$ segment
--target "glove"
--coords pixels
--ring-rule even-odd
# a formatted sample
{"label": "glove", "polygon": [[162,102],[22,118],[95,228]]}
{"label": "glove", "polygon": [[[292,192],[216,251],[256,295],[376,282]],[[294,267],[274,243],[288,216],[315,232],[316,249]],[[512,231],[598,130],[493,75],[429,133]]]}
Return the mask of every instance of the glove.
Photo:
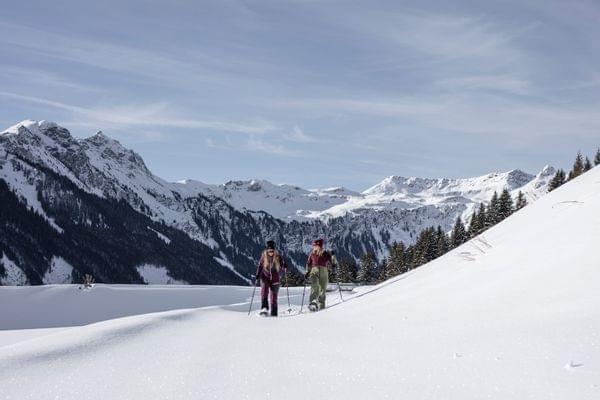
{"label": "glove", "polygon": [[305,279],[309,279],[310,271],[307,271],[304,275]]}

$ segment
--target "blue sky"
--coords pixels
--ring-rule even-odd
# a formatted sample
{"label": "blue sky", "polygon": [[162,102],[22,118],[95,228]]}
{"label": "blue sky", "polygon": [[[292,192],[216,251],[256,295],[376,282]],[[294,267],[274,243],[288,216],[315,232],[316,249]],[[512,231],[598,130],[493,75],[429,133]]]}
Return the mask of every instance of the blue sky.
{"label": "blue sky", "polygon": [[80,138],[101,130],[142,155],[152,172],[168,180],[191,178],[217,184],[232,179],[260,178],[312,188],[342,185],[361,191],[389,175],[440,177],[463,177],[518,168],[534,173],[548,163],[568,168],[578,148],[591,155],[600,143],[600,4],[592,1],[459,1],[226,1],[118,1],[94,2],[70,1],[27,1],[4,4],[0,18],[0,122],[5,128],[23,119],[55,120]]}

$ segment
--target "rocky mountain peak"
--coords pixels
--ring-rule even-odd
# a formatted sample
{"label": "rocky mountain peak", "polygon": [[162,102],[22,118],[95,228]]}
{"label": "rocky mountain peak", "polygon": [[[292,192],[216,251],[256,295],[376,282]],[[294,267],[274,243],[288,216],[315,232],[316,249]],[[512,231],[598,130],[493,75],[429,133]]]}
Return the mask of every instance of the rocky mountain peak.
{"label": "rocky mountain peak", "polygon": [[49,129],[59,127],[56,123],[48,121],[43,120],[39,121],[33,120],[24,120],[16,124],[1,132],[1,134],[18,134],[23,132],[26,130],[34,134],[40,134]]}
{"label": "rocky mountain peak", "polygon": [[99,131],[94,135],[83,140],[84,142],[99,153],[102,158],[115,160],[121,164],[130,164],[129,169],[137,168],[148,174],[151,174],[141,156],[133,151],[123,146],[119,141],[108,136],[101,131]]}
{"label": "rocky mountain peak", "polygon": [[549,165],[547,165],[538,173],[537,177],[541,177],[554,176],[556,173],[556,169],[553,167]]}
{"label": "rocky mountain peak", "polygon": [[534,176],[523,171],[519,169],[515,169],[510,171],[506,175],[506,179],[507,185],[509,190],[513,190],[526,184],[532,180]]}
{"label": "rocky mountain peak", "polygon": [[132,151],[127,149],[117,140],[110,137],[103,133],[103,131],[99,131],[94,135],[83,140],[84,141],[95,146],[104,147],[111,147],[114,151],[119,152],[123,152]]}

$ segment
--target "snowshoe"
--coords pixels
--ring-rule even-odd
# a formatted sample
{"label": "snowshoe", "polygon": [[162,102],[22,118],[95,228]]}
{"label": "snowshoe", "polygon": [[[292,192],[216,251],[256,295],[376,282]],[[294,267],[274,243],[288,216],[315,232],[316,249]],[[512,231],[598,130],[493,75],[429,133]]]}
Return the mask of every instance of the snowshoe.
{"label": "snowshoe", "polygon": [[264,317],[268,316],[269,313],[267,308],[262,308],[260,311],[259,315]]}

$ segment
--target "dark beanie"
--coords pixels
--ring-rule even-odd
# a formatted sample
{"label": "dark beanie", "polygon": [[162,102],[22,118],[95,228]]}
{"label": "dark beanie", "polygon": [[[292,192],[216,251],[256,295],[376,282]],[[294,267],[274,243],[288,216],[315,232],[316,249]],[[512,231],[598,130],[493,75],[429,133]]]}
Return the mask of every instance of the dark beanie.
{"label": "dark beanie", "polygon": [[271,240],[268,240],[266,244],[267,245],[267,249],[273,249],[274,251],[275,247],[275,241]]}
{"label": "dark beanie", "polygon": [[324,241],[322,238],[318,239],[313,241],[313,246],[316,246],[323,247]]}

